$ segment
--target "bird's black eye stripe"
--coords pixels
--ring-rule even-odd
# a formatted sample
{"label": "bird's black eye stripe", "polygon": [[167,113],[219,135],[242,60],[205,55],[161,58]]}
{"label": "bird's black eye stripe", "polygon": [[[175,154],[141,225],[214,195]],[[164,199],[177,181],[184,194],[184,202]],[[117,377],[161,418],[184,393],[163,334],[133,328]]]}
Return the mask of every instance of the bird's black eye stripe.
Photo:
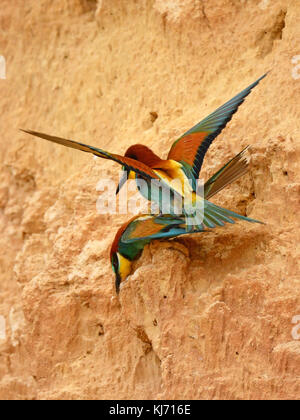
{"label": "bird's black eye stripe", "polygon": [[118,270],[119,263],[118,259],[117,254],[115,254],[113,255],[113,259],[112,263],[116,271],[117,270]]}

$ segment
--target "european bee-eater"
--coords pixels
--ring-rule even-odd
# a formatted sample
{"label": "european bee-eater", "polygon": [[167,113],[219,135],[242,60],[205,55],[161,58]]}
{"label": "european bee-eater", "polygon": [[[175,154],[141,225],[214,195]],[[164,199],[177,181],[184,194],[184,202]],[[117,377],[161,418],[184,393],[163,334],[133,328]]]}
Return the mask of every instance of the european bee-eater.
{"label": "european bee-eater", "polygon": [[[119,293],[120,284],[131,274],[133,261],[139,258],[146,244],[156,239],[169,239],[184,234],[201,232],[205,230],[204,226],[191,232],[185,224],[185,217],[170,215],[146,215],[136,215],[120,227],[116,235],[111,248],[110,256],[111,264],[116,276],[115,285],[117,293]],[[207,199],[217,193],[238,177],[247,172],[248,162],[246,155],[246,148],[232,159],[212,176],[204,185],[204,198]],[[243,216],[210,203],[212,207],[210,214],[208,216],[204,208],[204,218],[207,227],[214,228],[217,226],[224,226],[225,223],[236,223],[232,218],[254,223],[263,223],[257,220]]]}
{"label": "european bee-eater", "polygon": [[[101,149],[81,143],[29,130],[22,130],[28,133],[47,140],[90,153],[103,158],[112,160],[120,164],[126,172],[119,185],[117,192],[132,173],[137,179],[141,178],[147,182],[146,189],[140,188],[140,192],[148,199],[153,180],[159,180],[163,188],[168,189],[177,200],[183,198],[186,205],[181,214],[194,217],[193,226],[198,230],[202,230],[202,222],[209,227],[219,220],[219,215],[215,214],[213,205],[208,201],[197,195],[197,181],[204,157],[211,143],[226,125],[251,91],[266,75],[265,74],[233,98],[219,108],[176,140],[169,151],[168,158],[164,160],[157,156],[151,149],[144,145],[137,144],[130,147],[123,156],[107,152]],[[193,214],[195,203],[200,205],[206,216],[203,220],[203,212],[199,218],[197,212]],[[161,209],[161,194],[151,194],[152,200],[157,201]],[[227,184],[235,180],[228,175]],[[176,210],[170,209],[171,214],[176,214]],[[173,180],[180,180],[179,184],[174,184]],[[224,210],[220,208],[219,212],[221,215]],[[235,179],[239,176],[235,173]],[[174,208],[175,203],[173,198]]]}
{"label": "european bee-eater", "polygon": [[[116,292],[119,293],[120,285],[131,274],[133,261],[139,258],[146,244],[148,244],[152,241],[158,239],[168,239],[189,233],[185,224],[185,217],[166,215],[137,215],[122,225],[118,231],[113,242],[110,253],[110,258],[113,270],[116,276],[115,281]],[[235,223],[232,218],[242,219],[249,222],[260,223],[262,222],[242,216],[228,210],[227,213],[218,224],[223,226],[225,222],[231,223]],[[195,233],[203,231],[203,228],[192,232]]]}

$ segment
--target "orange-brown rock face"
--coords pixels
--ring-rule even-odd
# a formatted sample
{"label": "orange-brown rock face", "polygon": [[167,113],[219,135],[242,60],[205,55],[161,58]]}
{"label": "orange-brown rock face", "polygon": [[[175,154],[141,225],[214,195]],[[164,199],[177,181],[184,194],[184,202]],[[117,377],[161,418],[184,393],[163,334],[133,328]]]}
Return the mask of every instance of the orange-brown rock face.
{"label": "orange-brown rock face", "polygon": [[[2,0],[0,12],[0,49],[2,78],[6,60],[6,78],[0,79],[1,140],[0,211],[0,398],[13,399],[195,398],[199,399],[300,398],[300,379],[299,169],[300,145],[300,3],[292,0],[254,0],[248,1],[210,0],[142,0],[39,0]],[[206,178],[249,143],[251,147],[251,173],[216,196],[215,203],[265,221],[267,225],[248,225],[241,223],[211,232],[169,241],[157,242],[147,246],[117,298],[114,291],[114,278],[108,258],[108,251],[118,226],[130,216],[97,214],[97,181],[108,176],[116,180],[119,169],[114,163],[94,159],[89,155],[44,142],[19,132],[17,128],[29,128],[83,141],[122,154],[130,144],[145,143],[163,157],[178,136],[268,70],[270,74],[252,92],[228,126],[214,142],[205,160],[202,177]]]}

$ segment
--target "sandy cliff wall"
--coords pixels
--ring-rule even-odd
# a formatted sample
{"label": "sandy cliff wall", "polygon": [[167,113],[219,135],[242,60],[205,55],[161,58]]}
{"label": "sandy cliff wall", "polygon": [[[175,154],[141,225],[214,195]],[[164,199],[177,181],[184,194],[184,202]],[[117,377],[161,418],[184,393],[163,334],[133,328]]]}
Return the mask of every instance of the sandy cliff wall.
{"label": "sandy cliff wall", "polygon": [[[0,155],[1,161],[0,184],[0,398],[298,398],[300,394],[300,343],[295,316],[300,315],[299,239],[300,33],[300,3],[293,0],[201,0],[39,0],[2,0],[0,11],[0,54],[6,59],[6,79],[0,79]],[[209,151],[202,175],[207,177],[230,157],[248,144],[252,145],[251,173],[221,193],[214,202],[267,222],[266,226],[234,225],[211,233],[150,245],[137,263],[135,272],[123,288],[119,299],[115,297],[108,250],[117,228],[126,216],[101,216],[96,212],[97,182],[103,177],[116,178],[116,164],[92,159],[87,155],[33,139],[17,130],[22,126],[84,141],[112,151],[124,152],[128,145],[142,141],[164,156],[176,137],[268,70],[272,71],[253,92]]]}

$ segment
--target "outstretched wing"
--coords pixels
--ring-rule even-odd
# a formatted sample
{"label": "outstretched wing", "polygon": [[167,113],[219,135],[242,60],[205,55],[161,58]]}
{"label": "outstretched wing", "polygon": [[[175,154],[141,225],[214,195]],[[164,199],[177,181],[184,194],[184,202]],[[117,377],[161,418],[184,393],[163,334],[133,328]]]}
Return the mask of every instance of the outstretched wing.
{"label": "outstretched wing", "polygon": [[210,145],[230,120],[239,107],[244,101],[251,91],[267,74],[267,73],[256,81],[233,98],[227,102],[207,117],[181,136],[172,146],[169,153],[168,158],[182,163],[184,167],[194,179],[198,179],[199,174],[203,161],[205,155]]}
{"label": "outstretched wing", "polygon": [[70,140],[30,130],[20,130],[26,133],[33,135],[37,137],[75,149],[94,154],[94,155],[102,158],[111,160],[118,163],[124,167],[129,171],[133,171],[137,173],[143,177],[150,180],[154,178],[155,179],[160,179],[153,170],[146,165],[134,159],[129,158],[115,154],[110,153],[98,148],[74,141],[75,140]]}
{"label": "outstretched wing", "polygon": [[126,246],[132,244],[140,243],[140,250],[149,242],[156,239],[173,238],[180,235],[197,233],[205,230],[205,228],[214,228],[218,226],[223,226],[227,223],[234,224],[236,219],[246,221],[252,223],[257,223],[264,224],[263,222],[244,216],[216,205],[206,200],[204,201],[204,214],[202,226],[202,229],[191,230],[187,228],[186,222],[184,216],[179,216],[161,215],[157,216],[153,215],[142,215],[137,217],[130,222],[122,232],[121,240],[122,244]]}
{"label": "outstretched wing", "polygon": [[185,217],[176,217],[168,215],[141,215],[135,219],[128,225],[123,233],[122,238],[122,242],[126,244],[133,243],[139,241],[145,241],[145,244],[150,242],[151,240],[165,238],[170,238],[186,233],[185,222]]}

